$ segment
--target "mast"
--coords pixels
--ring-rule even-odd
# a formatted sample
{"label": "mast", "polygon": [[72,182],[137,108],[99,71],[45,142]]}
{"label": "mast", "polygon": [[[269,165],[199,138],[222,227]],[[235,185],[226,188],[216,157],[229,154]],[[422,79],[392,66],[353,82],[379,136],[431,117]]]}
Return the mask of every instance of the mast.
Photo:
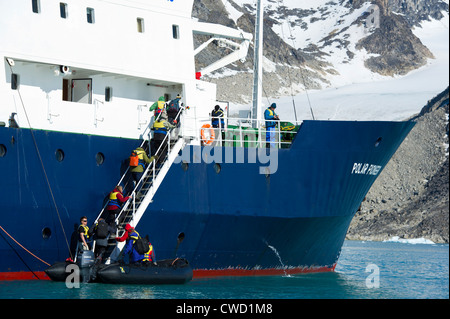
{"label": "mast", "polygon": [[[257,0],[257,10],[255,22],[255,34],[254,57],[254,65],[253,69],[254,73],[253,82],[253,91],[252,98],[253,102],[252,113],[252,119],[257,120],[261,119],[261,112],[262,90],[262,79],[263,71],[262,73],[263,43],[263,14],[264,16],[262,0]],[[258,127],[258,121],[253,121],[252,126],[254,128]]]}

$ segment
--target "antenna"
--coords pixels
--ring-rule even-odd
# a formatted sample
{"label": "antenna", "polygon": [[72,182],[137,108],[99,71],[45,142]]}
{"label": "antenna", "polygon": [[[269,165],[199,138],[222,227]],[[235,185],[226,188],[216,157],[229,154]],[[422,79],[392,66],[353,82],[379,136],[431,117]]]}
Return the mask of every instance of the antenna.
{"label": "antenna", "polygon": [[252,127],[256,128],[258,125],[258,121],[261,116],[262,85],[262,79],[263,71],[262,73],[263,43],[263,14],[264,16],[262,0],[257,0],[257,10],[255,22],[255,34],[254,57],[254,64],[253,91],[252,98],[253,102],[252,113],[252,119],[257,120],[253,122]]}

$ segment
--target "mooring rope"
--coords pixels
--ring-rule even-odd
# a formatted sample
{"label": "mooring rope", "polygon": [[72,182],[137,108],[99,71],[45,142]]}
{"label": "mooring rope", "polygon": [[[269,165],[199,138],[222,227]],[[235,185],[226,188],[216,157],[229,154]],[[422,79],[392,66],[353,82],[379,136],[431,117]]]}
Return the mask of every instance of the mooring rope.
{"label": "mooring rope", "polygon": [[[73,258],[67,238],[67,236],[63,226],[59,211],[54,196],[50,183],[48,176],[46,172],[42,158],[40,154],[36,139],[35,138],[33,130],[22,98],[19,88],[17,88],[17,90],[21,103],[23,109],[27,120],[30,131],[36,150],[42,169],[45,177],[54,206],[60,223],[61,227],[70,256]],[[8,62],[8,64],[10,68],[11,73],[15,73],[13,71],[12,65]]]}
{"label": "mooring rope", "polygon": [[[34,257],[43,263],[49,266],[51,266],[51,265],[35,255],[22,245],[14,238],[1,226],[0,225],[0,229],[18,245],[27,252]],[[18,253],[14,247],[8,242],[4,236],[0,234],[5,241],[12,249],[16,254],[21,261],[22,261],[32,274],[39,280],[41,279],[37,276],[37,275],[28,265]]]}

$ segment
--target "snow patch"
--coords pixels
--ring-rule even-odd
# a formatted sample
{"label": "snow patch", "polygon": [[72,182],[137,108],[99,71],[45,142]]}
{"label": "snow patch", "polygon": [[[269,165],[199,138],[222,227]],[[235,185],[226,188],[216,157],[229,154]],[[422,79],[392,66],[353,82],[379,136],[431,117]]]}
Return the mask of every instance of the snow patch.
{"label": "snow patch", "polygon": [[400,238],[399,236],[395,236],[382,242],[394,242],[398,243],[415,244],[436,244],[432,241],[424,238],[406,239]]}

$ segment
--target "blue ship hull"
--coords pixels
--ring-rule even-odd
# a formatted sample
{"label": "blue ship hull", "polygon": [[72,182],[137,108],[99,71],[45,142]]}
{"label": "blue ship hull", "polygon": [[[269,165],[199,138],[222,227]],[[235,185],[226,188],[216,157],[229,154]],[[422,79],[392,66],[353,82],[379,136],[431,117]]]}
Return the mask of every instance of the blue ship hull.
{"label": "blue ship hull", "polygon": [[[195,276],[268,274],[334,270],[350,222],[372,184],[413,126],[415,122],[304,121],[290,148],[278,150],[276,173],[260,175],[260,167],[269,165],[260,161],[248,161],[249,149],[245,149],[244,163],[226,163],[225,154],[237,148],[225,147],[207,151],[221,160],[219,173],[214,164],[196,161],[193,154],[204,152],[203,148],[196,146],[186,146],[182,153],[189,151],[191,161],[188,166],[173,164],[137,227],[142,235],[148,234],[156,252],[157,259],[173,258],[175,254],[190,261]],[[69,256],[65,238],[69,239],[75,225],[84,214],[91,223],[101,210],[105,198],[119,180],[126,168],[129,152],[142,142],[137,140],[43,131],[33,131],[58,210],[54,205],[30,130],[0,127],[0,143],[7,151],[0,159],[0,186],[2,190],[0,242],[0,279],[32,277],[31,270],[38,276],[48,267],[43,261],[52,264]],[[183,231],[185,239],[176,251],[176,237]],[[57,149],[64,150],[64,160],[60,162],[54,157]],[[104,164],[97,164],[96,156],[99,151],[104,155]],[[213,154],[220,149],[222,154]],[[28,250],[22,248],[12,238]]]}

